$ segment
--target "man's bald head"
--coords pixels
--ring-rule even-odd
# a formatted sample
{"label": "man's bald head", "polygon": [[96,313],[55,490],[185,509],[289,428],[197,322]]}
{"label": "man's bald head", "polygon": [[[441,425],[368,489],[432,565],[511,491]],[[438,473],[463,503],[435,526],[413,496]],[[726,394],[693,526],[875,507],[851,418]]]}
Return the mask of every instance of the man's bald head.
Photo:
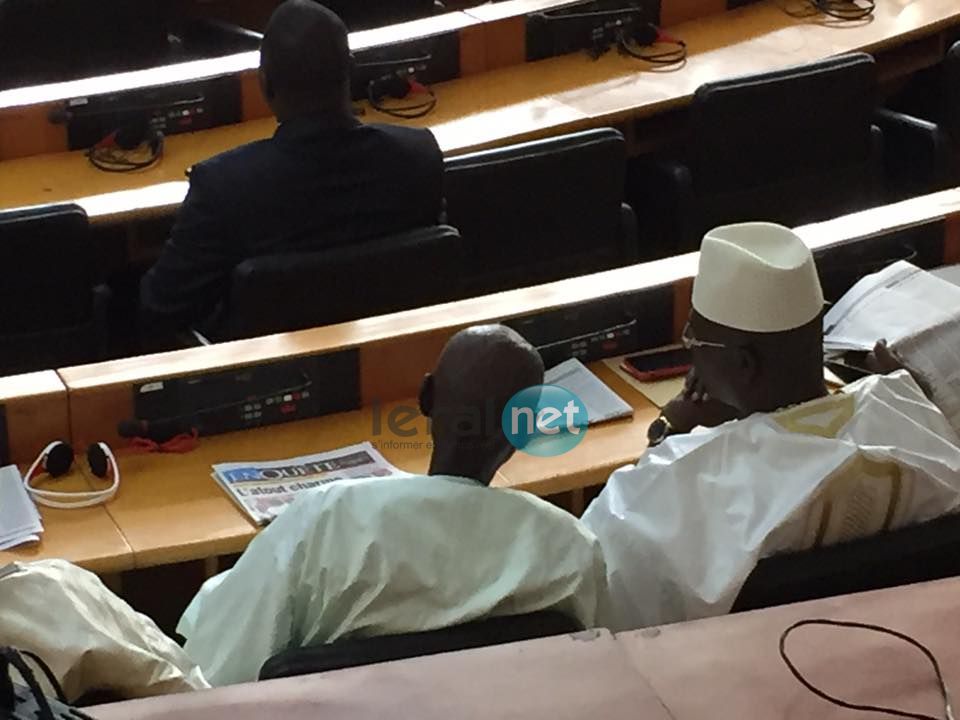
{"label": "man's bald head", "polygon": [[488,483],[500,465],[511,456],[513,449],[502,430],[500,419],[504,406],[518,391],[543,383],[544,366],[538,352],[521,335],[502,325],[487,325],[468,328],[454,335],[442,351],[434,372],[425,379],[421,395],[421,411],[431,418],[434,447],[433,473],[442,474],[460,474]]}
{"label": "man's bald head", "polygon": [[273,13],[267,25],[261,47],[261,81],[266,98],[281,121],[299,116],[309,116],[349,108],[351,60],[347,28],[335,13],[313,0],[285,0]]}

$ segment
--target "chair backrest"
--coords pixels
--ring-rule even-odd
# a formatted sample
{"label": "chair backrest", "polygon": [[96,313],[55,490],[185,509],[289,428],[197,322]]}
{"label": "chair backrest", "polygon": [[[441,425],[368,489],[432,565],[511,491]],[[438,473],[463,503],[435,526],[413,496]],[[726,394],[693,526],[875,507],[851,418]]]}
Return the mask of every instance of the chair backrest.
{"label": "chair backrest", "polygon": [[524,615],[490,618],[433,631],[360,639],[347,639],[324,645],[288,650],[269,659],[260,670],[260,680],[302,675],[428,655],[520,641],[580,631],[584,629],[578,622],[557,611],[540,611]]}
{"label": "chair backrest", "polygon": [[200,328],[213,339],[227,340],[319,326],[441,302],[460,297],[459,278],[462,268],[462,242],[456,230],[448,226],[433,226],[353,245],[314,252],[265,256],[246,260],[234,269],[227,299],[208,327]]}
{"label": "chair backrest", "polygon": [[67,204],[0,212],[0,264],[7,269],[0,287],[0,301],[4,310],[0,315],[0,371],[11,372],[102,360],[105,347],[106,296],[95,289],[98,280],[97,259],[85,213],[79,206]]}
{"label": "chair backrest", "polygon": [[626,237],[621,225],[621,208],[626,161],[624,137],[615,129],[598,129],[455,157],[446,161],[444,183],[448,223],[457,227],[469,245],[469,279],[475,292],[492,291],[554,280],[636,262],[639,256],[636,236]]}
{"label": "chair backrest", "polygon": [[865,206],[875,198],[881,173],[879,131],[871,125],[875,104],[875,63],[868,54],[855,53],[783,70],[705,84],[696,91],[690,110],[686,157],[691,173],[701,227],[697,231],[723,223],[760,218],[792,225],[834,215]]}
{"label": "chair backrest", "polygon": [[916,525],[837,545],[800,552],[777,555],[761,560],[742,588],[732,610],[740,611],[889,587],[960,575],[960,514],[954,514]]}
{"label": "chair backrest", "polygon": [[944,61],[944,84],[942,89],[943,105],[943,116],[941,121],[945,130],[949,133],[955,144],[960,144],[960,41],[958,41],[949,50]]}
{"label": "chair backrest", "polygon": [[324,0],[323,4],[338,14],[350,30],[355,31],[408,21],[429,16],[434,13],[434,0],[365,0],[361,3],[354,0]]}
{"label": "chair backrest", "polygon": [[165,22],[167,15],[162,0],[146,0],[132,4],[126,0],[99,0],[94,5],[76,0],[0,0],[0,84],[0,89],[14,86],[62,81],[93,74],[101,75],[134,68],[137,64],[160,60],[168,47]]}

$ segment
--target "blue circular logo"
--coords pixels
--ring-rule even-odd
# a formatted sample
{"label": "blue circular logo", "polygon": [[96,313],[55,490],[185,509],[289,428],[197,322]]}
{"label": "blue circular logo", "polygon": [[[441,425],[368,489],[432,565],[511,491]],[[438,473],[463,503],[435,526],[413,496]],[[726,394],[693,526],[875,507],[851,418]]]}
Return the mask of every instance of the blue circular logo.
{"label": "blue circular logo", "polygon": [[537,456],[555,456],[567,452],[581,442],[587,430],[588,414],[583,402],[573,393],[557,385],[539,385],[529,387],[515,394],[505,406],[501,418],[502,427],[506,436],[514,447],[526,453]]}

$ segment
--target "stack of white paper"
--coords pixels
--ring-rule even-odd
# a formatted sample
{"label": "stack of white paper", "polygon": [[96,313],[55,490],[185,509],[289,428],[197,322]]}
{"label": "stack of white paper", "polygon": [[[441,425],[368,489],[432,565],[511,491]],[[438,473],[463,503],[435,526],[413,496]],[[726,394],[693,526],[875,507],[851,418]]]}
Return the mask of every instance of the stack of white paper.
{"label": "stack of white paper", "polygon": [[579,398],[587,410],[589,425],[623,417],[632,416],[633,408],[621,398],[576,358],[571,358],[545,372],[544,384],[559,386],[571,392]]}
{"label": "stack of white paper", "polygon": [[900,354],[908,368],[922,375],[930,385],[934,400],[956,429],[960,427],[960,287],[904,261],[900,261],[879,272],[862,279],[831,308],[824,318],[824,347],[826,352],[840,352],[848,350],[872,350],[878,340],[883,339]]}
{"label": "stack of white paper", "polygon": [[898,261],[879,272],[862,278],[827,313],[824,320],[824,350],[872,350],[877,340],[885,339],[891,346],[928,328],[949,324],[960,316],[960,287],[904,261]]}
{"label": "stack of white paper", "polygon": [[38,542],[43,529],[38,511],[26,491],[19,469],[13,464],[0,469],[0,551],[8,549],[25,543]]}

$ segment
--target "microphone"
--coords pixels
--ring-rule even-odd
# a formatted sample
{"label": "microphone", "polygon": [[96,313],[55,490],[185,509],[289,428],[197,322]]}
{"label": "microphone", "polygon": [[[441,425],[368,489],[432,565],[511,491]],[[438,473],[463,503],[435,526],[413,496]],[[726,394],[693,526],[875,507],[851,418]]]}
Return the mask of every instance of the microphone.
{"label": "microphone", "polygon": [[118,422],[118,434],[123,438],[144,438],[159,444],[164,443],[179,435],[192,433],[194,428],[186,419],[180,418],[148,421],[135,419]]}

